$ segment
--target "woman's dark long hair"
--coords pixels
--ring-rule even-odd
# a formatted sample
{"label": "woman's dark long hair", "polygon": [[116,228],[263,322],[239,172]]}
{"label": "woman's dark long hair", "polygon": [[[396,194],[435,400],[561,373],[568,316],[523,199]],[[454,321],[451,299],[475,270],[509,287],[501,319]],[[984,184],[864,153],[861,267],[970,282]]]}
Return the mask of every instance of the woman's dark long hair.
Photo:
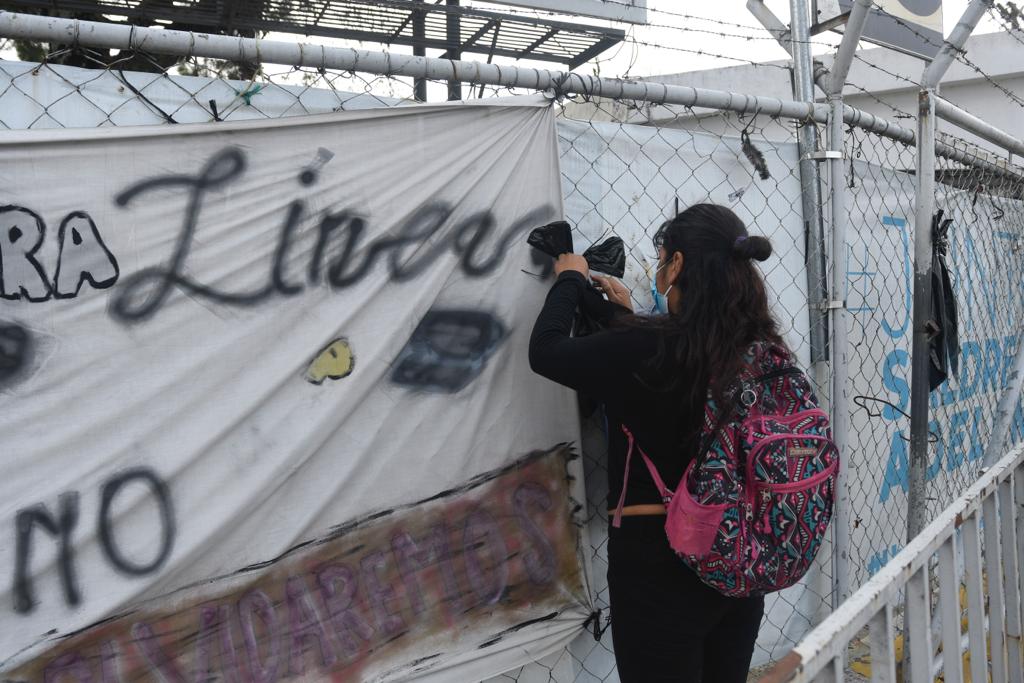
{"label": "woman's dark long hair", "polygon": [[690,206],[660,228],[654,238],[655,249],[664,249],[664,263],[668,263],[676,251],[683,255],[682,270],[672,285],[679,294],[679,310],[666,315],[629,318],[626,325],[660,329],[660,352],[653,363],[672,378],[665,388],[681,396],[684,410],[692,415],[692,409],[705,403],[709,386],[717,402],[723,399],[722,393],[740,371],[743,356],[752,343],[760,341],[785,347],[776,321],[770,311],[764,279],[752,260],[764,261],[772,254],[772,246],[767,238],[750,235],[741,219],[727,207],[707,203]]}

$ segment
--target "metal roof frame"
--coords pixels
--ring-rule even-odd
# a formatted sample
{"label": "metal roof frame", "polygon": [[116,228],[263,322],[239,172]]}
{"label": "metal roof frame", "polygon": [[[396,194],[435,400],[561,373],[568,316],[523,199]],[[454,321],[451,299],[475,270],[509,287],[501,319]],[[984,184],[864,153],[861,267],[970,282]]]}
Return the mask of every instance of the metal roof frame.
{"label": "metal roof frame", "polygon": [[[59,5],[51,0],[9,0],[3,4],[9,7],[124,16],[135,22],[169,21],[187,26],[191,30],[224,33],[234,30],[269,31],[411,46],[418,49],[436,49],[444,51],[446,56],[472,53],[566,64],[571,70],[624,40],[625,32],[620,29],[554,21],[526,16],[411,0],[256,0],[60,0]],[[449,40],[449,29],[454,25],[458,40]]]}

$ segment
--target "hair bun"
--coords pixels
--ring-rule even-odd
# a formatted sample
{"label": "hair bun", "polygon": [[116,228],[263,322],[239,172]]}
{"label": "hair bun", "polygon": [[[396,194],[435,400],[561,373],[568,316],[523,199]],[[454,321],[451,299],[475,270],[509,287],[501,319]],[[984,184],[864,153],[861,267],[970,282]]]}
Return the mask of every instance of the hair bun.
{"label": "hair bun", "polygon": [[733,248],[734,253],[737,257],[762,261],[768,260],[772,253],[772,247],[771,243],[767,238],[760,236],[742,236],[736,239]]}

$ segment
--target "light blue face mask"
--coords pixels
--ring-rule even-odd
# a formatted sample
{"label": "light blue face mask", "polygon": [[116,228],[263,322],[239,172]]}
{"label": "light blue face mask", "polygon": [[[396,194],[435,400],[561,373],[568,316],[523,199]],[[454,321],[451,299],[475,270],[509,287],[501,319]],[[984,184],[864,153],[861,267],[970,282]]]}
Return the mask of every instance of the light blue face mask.
{"label": "light blue face mask", "polygon": [[650,280],[651,293],[654,303],[651,313],[664,315],[669,313],[667,294],[671,291],[673,285],[670,284],[664,293],[658,292],[657,279],[657,273],[668,264],[664,264],[656,269]]}

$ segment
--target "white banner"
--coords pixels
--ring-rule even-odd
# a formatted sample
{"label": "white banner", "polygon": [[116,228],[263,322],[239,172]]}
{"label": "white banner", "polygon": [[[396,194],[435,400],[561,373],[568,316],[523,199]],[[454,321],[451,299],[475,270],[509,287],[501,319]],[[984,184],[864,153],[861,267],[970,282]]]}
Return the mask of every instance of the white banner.
{"label": "white banner", "polygon": [[[902,549],[906,536],[907,493],[909,486],[909,423],[911,365],[915,183],[911,174],[854,161],[851,194],[846,299],[850,316],[852,438],[855,445],[848,454],[851,477],[851,505],[855,515],[850,552],[856,580],[862,583]],[[929,520],[962,493],[977,478],[993,424],[996,405],[1003,392],[1019,342],[1024,306],[1024,237],[1017,229],[1024,215],[1024,202],[1000,195],[1000,183],[993,178],[987,190],[973,193],[938,183],[936,204],[952,222],[947,261],[959,316],[959,370],[930,394],[928,492]],[[1018,405],[1012,425],[1015,441],[1024,433],[1024,415]],[[958,179],[950,172],[950,184]]]}
{"label": "white banner", "polygon": [[0,134],[0,454],[0,563],[9,578],[0,601],[0,667],[9,679],[38,681],[199,680],[392,680],[411,677],[475,681],[565,646],[589,612],[575,501],[583,498],[571,444],[579,440],[574,396],[529,372],[527,340],[547,285],[519,272],[531,265],[525,234],[562,214],[553,114],[543,99],[482,105],[413,107],[263,122]]}

